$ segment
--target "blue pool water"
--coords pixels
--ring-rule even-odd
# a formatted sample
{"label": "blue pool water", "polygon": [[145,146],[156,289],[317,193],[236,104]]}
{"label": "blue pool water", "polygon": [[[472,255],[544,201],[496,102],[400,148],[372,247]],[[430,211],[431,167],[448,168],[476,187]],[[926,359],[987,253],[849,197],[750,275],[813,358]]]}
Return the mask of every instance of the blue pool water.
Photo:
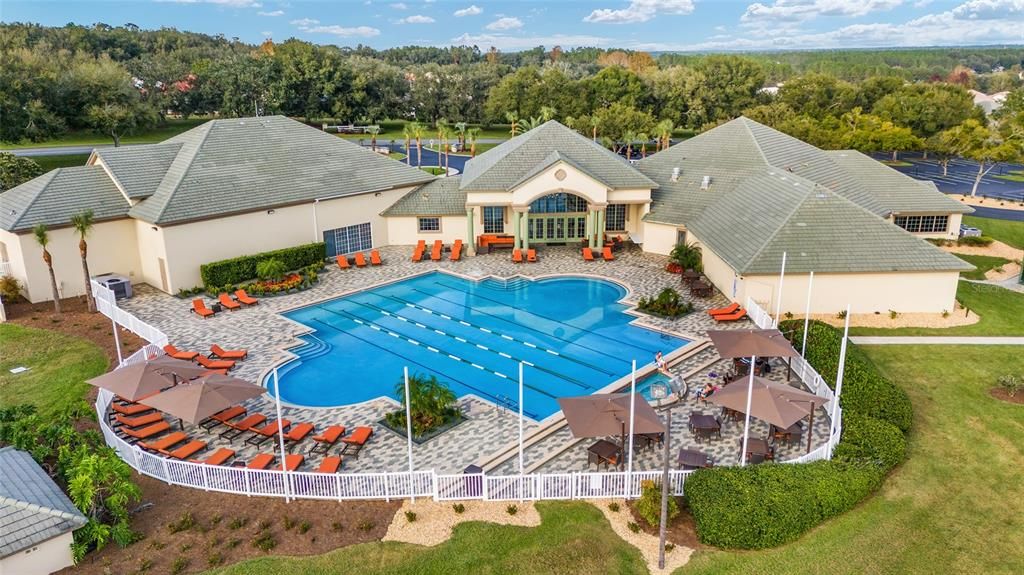
{"label": "blue pool water", "polygon": [[556,398],[589,394],[630,373],[632,359],[641,365],[651,362],[657,350],[666,354],[689,341],[628,324],[633,319],[618,302],[626,293],[618,284],[590,278],[570,277],[533,281],[524,279],[471,281],[444,273],[434,272],[289,312],[286,316],[316,330],[302,337],[307,343],[293,350],[299,357],[279,369],[282,400],[302,406],[336,406],[358,403],[386,395],[395,397],[395,386],[400,382],[404,365],[413,373],[434,374],[459,396],[472,394],[518,410],[518,362],[524,361],[524,414],[540,420],[559,410]]}

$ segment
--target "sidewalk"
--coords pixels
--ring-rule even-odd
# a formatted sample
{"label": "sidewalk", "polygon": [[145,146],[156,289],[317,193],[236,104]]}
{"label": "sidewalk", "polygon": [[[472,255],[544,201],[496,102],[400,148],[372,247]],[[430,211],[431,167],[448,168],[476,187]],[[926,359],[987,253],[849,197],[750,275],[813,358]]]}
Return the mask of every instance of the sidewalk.
{"label": "sidewalk", "polygon": [[929,344],[952,345],[1024,345],[1024,337],[993,337],[971,336],[851,336],[850,341],[859,345],[908,345]]}

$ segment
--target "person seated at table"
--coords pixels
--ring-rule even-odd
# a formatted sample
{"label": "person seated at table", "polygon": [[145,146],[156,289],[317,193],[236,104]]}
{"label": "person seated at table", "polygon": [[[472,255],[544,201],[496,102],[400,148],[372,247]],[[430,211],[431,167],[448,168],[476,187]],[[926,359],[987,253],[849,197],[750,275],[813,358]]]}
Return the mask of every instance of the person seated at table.
{"label": "person seated at table", "polygon": [[695,392],[696,399],[701,400],[707,400],[708,397],[719,390],[721,387],[711,382],[705,384],[704,388]]}
{"label": "person seated at table", "polygon": [[769,359],[765,358],[762,358],[757,360],[756,364],[758,369],[757,373],[763,376],[769,374],[771,371],[771,367]]}

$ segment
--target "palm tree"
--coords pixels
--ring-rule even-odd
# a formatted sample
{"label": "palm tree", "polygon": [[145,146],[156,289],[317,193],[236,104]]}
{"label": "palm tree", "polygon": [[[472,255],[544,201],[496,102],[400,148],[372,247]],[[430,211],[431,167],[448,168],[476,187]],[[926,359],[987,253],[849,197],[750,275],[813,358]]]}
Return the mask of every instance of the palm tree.
{"label": "palm tree", "polygon": [[465,146],[465,139],[467,131],[468,126],[466,122],[458,122],[453,125],[459,136],[459,148],[460,152],[464,150]]}
{"label": "palm tree", "polygon": [[541,116],[545,122],[549,121],[555,117],[557,111],[554,107],[548,106],[542,106],[540,110]]}
{"label": "palm tree", "polygon": [[438,141],[438,169],[442,168],[442,156],[447,149],[446,142],[449,131],[446,122],[442,119],[436,121],[436,126]]}
{"label": "palm tree", "polygon": [[597,132],[598,134],[598,128],[600,124],[600,119],[597,115],[592,115],[589,119],[589,123],[592,130],[592,138],[594,142],[598,141]]}
{"label": "palm tree", "polygon": [[411,136],[415,139],[417,147],[417,166],[422,167],[422,146],[421,144],[424,133],[424,128],[419,122],[414,122],[409,125]]}
{"label": "palm tree", "polygon": [[37,242],[42,248],[42,257],[48,268],[51,282],[51,287],[55,314],[60,315],[62,311],[59,296],[58,290],[52,263],[52,257],[46,248],[49,242],[48,231],[45,224],[39,224],[32,229]]}
{"label": "palm tree", "polygon": [[406,159],[407,165],[411,165],[411,156],[410,143],[414,137],[412,126],[415,124],[406,124],[403,129],[403,136],[405,140],[405,145]]}
{"label": "palm tree", "polygon": [[472,128],[467,131],[467,140],[470,146],[471,158],[476,156],[476,148],[477,140],[481,131],[481,128]]}
{"label": "palm tree", "polygon": [[71,224],[80,236],[79,247],[82,262],[87,302],[87,307],[89,312],[94,312],[96,309],[91,287],[90,275],[88,266],[87,253],[88,246],[85,238],[92,229],[94,222],[94,212],[90,209],[74,215],[71,218]]}
{"label": "palm tree", "polygon": [[690,244],[680,243],[673,248],[669,255],[669,260],[678,265],[684,270],[691,269],[698,271],[702,271],[702,251],[700,246],[692,243]]}
{"label": "palm tree", "polygon": [[379,133],[381,129],[379,125],[371,125],[367,127],[367,131],[371,134],[371,149],[376,152],[376,138]]}
{"label": "palm tree", "polygon": [[626,150],[626,156],[627,160],[631,159],[632,151],[633,144],[637,138],[636,133],[632,131],[628,131],[623,134],[624,143]]}
{"label": "palm tree", "polygon": [[667,149],[670,145],[671,134],[674,128],[674,123],[669,118],[658,123],[655,129],[658,136],[658,150]]}
{"label": "palm tree", "polygon": [[566,116],[563,120],[564,124],[571,129],[576,129],[576,125],[578,121],[576,117],[570,116]]}
{"label": "palm tree", "polygon": [[[457,398],[450,388],[443,384],[434,375],[413,374],[409,375],[409,409],[411,416],[414,435],[419,435],[445,423],[453,417],[458,415],[459,411],[456,405]],[[399,380],[395,387],[395,395],[401,399],[402,407],[405,408],[405,387],[404,380]],[[404,409],[397,420],[404,424]]]}
{"label": "palm tree", "polygon": [[641,157],[646,159],[647,146],[650,136],[644,132],[640,132],[636,134],[637,139],[641,142]]}
{"label": "palm tree", "polygon": [[513,137],[517,136],[519,132],[519,121],[518,112],[510,111],[505,114],[506,119],[510,122],[510,132]]}
{"label": "palm tree", "polygon": [[443,148],[444,164],[445,171],[447,171],[449,167],[449,155],[450,151],[449,140],[454,134],[453,130],[446,124],[441,124],[439,127],[439,134]]}
{"label": "palm tree", "polygon": [[529,131],[535,129],[543,124],[543,118],[538,116],[539,117],[532,117],[527,119],[522,122],[523,128],[525,131]]}

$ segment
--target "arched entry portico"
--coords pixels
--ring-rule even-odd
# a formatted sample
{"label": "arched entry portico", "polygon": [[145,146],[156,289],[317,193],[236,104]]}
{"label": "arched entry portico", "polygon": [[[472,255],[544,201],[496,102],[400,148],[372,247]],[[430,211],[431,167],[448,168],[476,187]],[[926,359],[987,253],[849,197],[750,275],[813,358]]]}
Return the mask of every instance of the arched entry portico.
{"label": "arched entry portico", "polygon": [[520,225],[522,229],[520,236],[524,246],[530,243],[558,243],[575,244],[587,239],[589,243],[596,240],[594,230],[601,228],[596,224],[603,206],[596,206],[583,196],[567,191],[558,191],[541,196],[532,201],[528,207],[516,209],[522,219]]}

